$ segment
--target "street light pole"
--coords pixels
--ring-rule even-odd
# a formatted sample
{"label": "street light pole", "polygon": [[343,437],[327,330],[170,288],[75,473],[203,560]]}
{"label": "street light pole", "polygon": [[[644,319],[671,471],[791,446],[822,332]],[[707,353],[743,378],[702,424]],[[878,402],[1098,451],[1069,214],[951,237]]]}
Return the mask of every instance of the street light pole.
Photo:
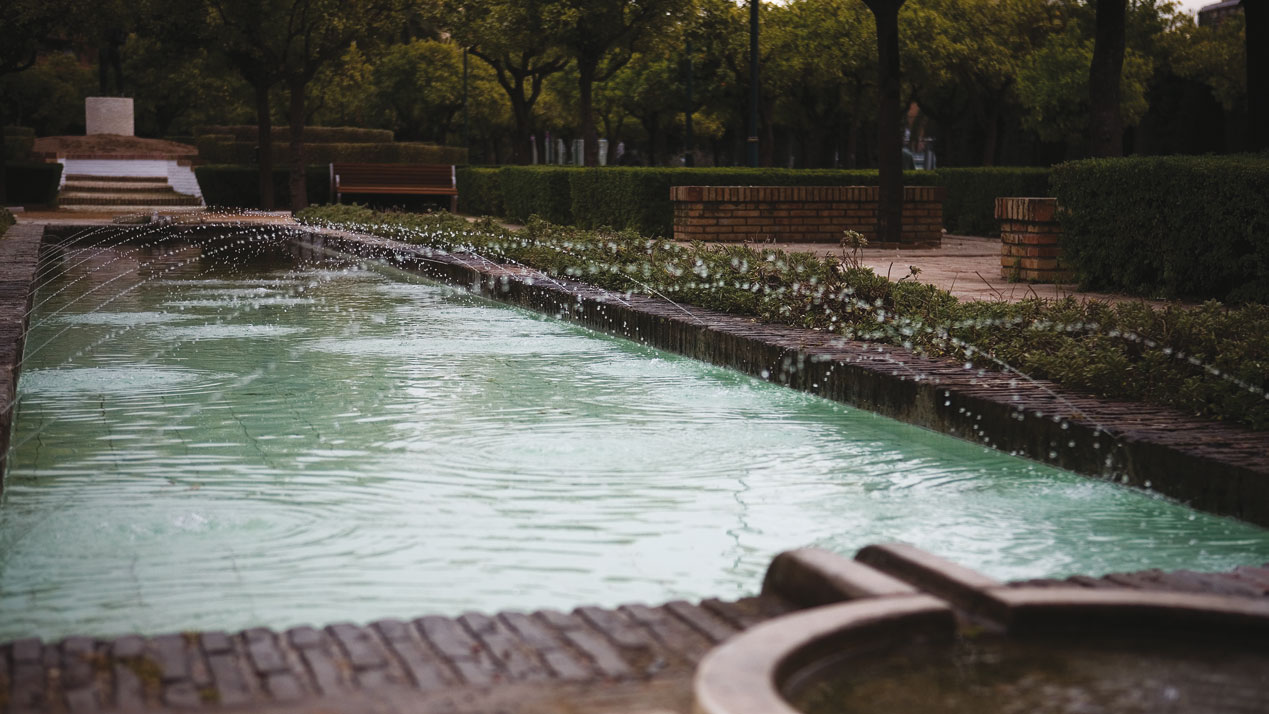
{"label": "street light pole", "polygon": [[750,80],[751,84],[749,122],[749,130],[747,139],[748,157],[749,166],[756,168],[759,164],[758,112],[759,92],[759,37],[758,12],[759,0],[750,0]]}

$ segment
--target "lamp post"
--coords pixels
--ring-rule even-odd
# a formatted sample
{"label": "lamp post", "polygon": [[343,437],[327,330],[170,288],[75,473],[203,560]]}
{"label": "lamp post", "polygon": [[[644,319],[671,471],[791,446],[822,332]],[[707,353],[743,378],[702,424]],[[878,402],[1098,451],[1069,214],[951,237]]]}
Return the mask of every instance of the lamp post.
{"label": "lamp post", "polygon": [[747,140],[748,158],[748,165],[756,168],[759,164],[758,112],[759,92],[759,40],[758,12],[759,0],[750,0],[749,8],[750,22],[750,80],[751,84],[749,122],[749,128]]}

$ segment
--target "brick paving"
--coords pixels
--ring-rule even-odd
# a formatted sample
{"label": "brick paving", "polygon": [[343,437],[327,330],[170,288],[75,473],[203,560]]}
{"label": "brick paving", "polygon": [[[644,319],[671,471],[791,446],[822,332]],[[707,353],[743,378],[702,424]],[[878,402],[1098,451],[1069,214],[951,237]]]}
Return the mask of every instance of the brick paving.
{"label": "brick paving", "polygon": [[[791,601],[770,594],[733,601],[673,602],[655,607],[635,604],[614,608],[580,607],[573,611],[505,612],[494,615],[469,613],[456,617],[427,616],[408,621],[389,618],[363,626],[340,622],[320,629],[306,626],[280,631],[257,627],[240,632],[188,632],[146,637],[132,635],[109,639],[72,637],[56,642],[25,639],[0,645],[0,710],[12,712],[71,712],[194,709],[273,711],[480,712],[690,712],[692,674],[709,649],[748,627],[798,609]],[[1220,573],[1150,571],[1015,582],[1010,586],[1107,588],[1211,594],[1269,600],[1268,564]]]}

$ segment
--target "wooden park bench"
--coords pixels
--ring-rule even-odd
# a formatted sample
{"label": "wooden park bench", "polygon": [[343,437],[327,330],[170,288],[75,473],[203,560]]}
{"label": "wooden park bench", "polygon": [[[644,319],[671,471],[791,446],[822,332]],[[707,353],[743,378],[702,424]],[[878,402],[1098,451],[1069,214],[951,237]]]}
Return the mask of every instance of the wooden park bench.
{"label": "wooden park bench", "polygon": [[458,197],[455,166],[451,165],[427,165],[360,163],[331,163],[330,168],[331,192],[337,203],[342,202],[342,194],[373,194],[450,196],[450,211],[456,214]]}

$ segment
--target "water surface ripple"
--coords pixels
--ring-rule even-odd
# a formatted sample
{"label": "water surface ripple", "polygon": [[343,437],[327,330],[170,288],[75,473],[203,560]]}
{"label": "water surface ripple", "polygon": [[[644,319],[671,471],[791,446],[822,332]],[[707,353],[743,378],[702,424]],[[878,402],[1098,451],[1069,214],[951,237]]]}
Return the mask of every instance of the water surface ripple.
{"label": "water surface ripple", "polygon": [[0,639],[274,626],[394,617],[738,595],[755,591],[773,553],[813,543],[848,554],[868,542],[904,540],[1004,579],[1159,568],[1222,569],[1269,560],[1269,532],[1009,456],[727,371],[434,286],[396,281],[359,267],[303,266],[215,270],[184,252],[189,264],[155,274],[137,268],[130,292],[90,291],[103,281],[71,270],[49,284],[29,344],[43,346],[24,364],[12,459],[0,511]]}

